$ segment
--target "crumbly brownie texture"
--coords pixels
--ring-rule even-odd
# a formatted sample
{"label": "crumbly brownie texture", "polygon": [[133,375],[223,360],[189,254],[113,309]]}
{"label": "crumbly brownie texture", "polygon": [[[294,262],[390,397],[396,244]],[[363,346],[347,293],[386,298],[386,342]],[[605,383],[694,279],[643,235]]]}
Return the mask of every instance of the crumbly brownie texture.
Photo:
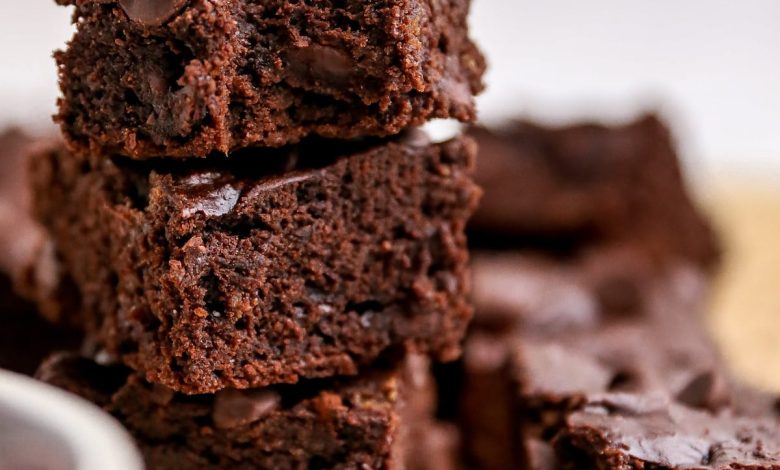
{"label": "crumbly brownie texture", "polygon": [[214,395],[182,395],[160,386],[151,385],[125,368],[100,366],[90,360],[64,354],[51,357],[39,370],[39,378],[91,400],[116,417],[136,439],[149,467],[158,470],[202,468],[207,469],[308,469],[312,468],[347,469],[424,469],[428,450],[429,436],[437,436],[440,431],[432,417],[434,394],[426,360],[418,356],[409,357],[404,365],[393,371],[374,371],[356,379],[333,379],[244,391],[224,390]]}
{"label": "crumbly brownie texture", "polygon": [[293,143],[310,134],[336,138],[391,135],[432,118],[454,118],[469,122],[475,118],[473,95],[482,89],[481,78],[485,68],[484,60],[467,35],[468,0],[293,1],[287,0],[56,0],[62,5],[75,5],[74,22],[78,30],[66,50],[57,53],[62,93],[57,117],[72,151],[102,156],[116,153],[137,158],[206,156],[213,152],[226,153],[250,146],[276,146]]}
{"label": "crumbly brownie texture", "polygon": [[719,257],[719,244],[708,223],[694,205],[687,191],[668,130],[657,117],[648,116],[621,127],[607,127],[592,123],[560,128],[547,128],[527,122],[519,122],[497,129],[474,128],[470,132],[481,146],[475,179],[485,190],[485,196],[470,226],[470,240],[474,245],[487,248],[506,247],[521,248],[531,246],[561,252],[574,251],[586,246],[629,241],[643,247],[652,257],[663,260],[683,258],[704,267],[714,267]]}
{"label": "crumbly brownie texture", "polygon": [[706,469],[780,469],[780,427],[776,419],[734,416],[728,413],[717,415],[646,397],[626,394],[613,394],[591,400],[580,410],[567,417],[565,427],[555,442],[558,465],[552,468],[565,469],[681,469],[685,468]]}
{"label": "crumbly brownie texture", "polygon": [[[642,397],[653,396],[700,413],[714,413],[726,408],[745,410],[739,403],[743,388],[738,389],[708,337],[698,315],[703,299],[704,274],[681,268],[661,278],[648,277],[648,271],[627,257],[604,251],[577,265],[518,255],[475,255],[474,274],[476,317],[474,329],[465,347],[460,418],[465,452],[469,463],[480,468],[524,468],[531,463],[541,468],[552,458],[551,439],[560,432],[569,414],[594,397],[612,393],[627,393]],[[496,284],[489,291],[485,287],[492,278]]]}
{"label": "crumbly brownie texture", "polygon": [[[464,137],[434,146],[418,134],[388,141],[355,143],[317,141],[278,151],[256,149],[224,162],[171,162],[167,167],[156,161],[151,171],[145,162],[103,160],[94,168],[58,147],[37,155],[34,161],[38,216],[54,237],[63,265],[81,291],[86,327],[110,353],[146,375],[146,379],[186,393],[208,393],[227,387],[247,388],[339,374],[352,374],[387,350],[403,346],[447,361],[457,357],[470,313],[464,227],[477,202],[479,191],[470,178],[476,148]],[[264,175],[273,162],[286,171]],[[329,161],[324,167],[307,167]]]}

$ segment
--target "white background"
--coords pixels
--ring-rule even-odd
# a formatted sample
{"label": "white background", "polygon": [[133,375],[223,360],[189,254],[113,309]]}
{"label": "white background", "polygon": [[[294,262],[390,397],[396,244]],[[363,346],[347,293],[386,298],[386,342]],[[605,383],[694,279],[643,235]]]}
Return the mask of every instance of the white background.
{"label": "white background", "polygon": [[[473,0],[473,29],[475,38],[482,44],[490,60],[489,90],[480,100],[483,119],[492,120],[522,113],[544,120],[565,121],[581,117],[624,118],[648,107],[662,110],[675,126],[686,160],[696,176],[738,171],[760,174],[780,175],[780,0]],[[44,122],[51,113],[56,93],[56,76],[50,52],[70,36],[69,12],[49,0],[0,0],[0,122]]]}

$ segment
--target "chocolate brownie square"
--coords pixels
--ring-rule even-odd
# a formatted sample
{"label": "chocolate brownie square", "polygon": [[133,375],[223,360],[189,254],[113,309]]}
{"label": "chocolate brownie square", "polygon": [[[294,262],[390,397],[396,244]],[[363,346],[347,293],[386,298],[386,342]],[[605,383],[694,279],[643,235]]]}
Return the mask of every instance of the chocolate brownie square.
{"label": "chocolate brownie square", "polygon": [[714,414],[668,402],[658,398],[625,394],[610,394],[603,397],[593,398],[579,410],[569,415],[564,428],[555,441],[557,465],[550,468],[565,469],[678,469],[685,468],[708,469],[780,469],[780,427],[776,416],[752,417],[738,416],[726,411],[720,414]]}
{"label": "chocolate brownie square", "polygon": [[625,393],[657,397],[694,410],[712,413],[732,405],[735,397],[733,382],[700,319],[707,275],[684,264],[661,277],[638,258],[624,252],[606,250],[574,263],[528,255],[474,255],[474,299],[477,312],[473,331],[465,345],[460,412],[465,454],[470,464],[478,468],[536,468],[555,458],[550,442],[560,432],[570,414],[592,398],[612,393]]}
{"label": "chocolate brownie square", "polygon": [[39,370],[38,378],[91,400],[116,417],[134,436],[150,468],[158,470],[189,469],[305,469],[310,468],[347,469],[431,469],[425,456],[436,453],[437,437],[443,431],[433,419],[434,393],[427,360],[420,356],[411,356],[395,369],[372,371],[358,378],[318,380],[251,390],[223,390],[214,395],[183,395],[159,385],[151,385],[140,376],[120,366],[102,366],[90,360],[66,354],[52,356]]}
{"label": "chocolate brownie square", "polygon": [[143,373],[148,380],[187,393],[210,393],[227,387],[250,388],[338,374],[354,374],[386,351],[399,348],[428,353],[441,360],[455,360],[472,310],[468,301],[468,254],[463,230],[480,194],[471,178],[475,149],[471,140],[463,138],[432,145],[422,133],[387,140],[350,142],[317,140],[282,149],[250,149],[228,160],[165,161],[141,162],[122,159],[101,159],[95,166],[58,146],[34,156],[34,165],[37,216],[53,236],[64,271],[71,276],[82,296],[81,322],[108,353]]}
{"label": "chocolate brownie square", "polygon": [[470,225],[470,242],[477,247],[527,249],[531,246],[560,253],[575,252],[585,246],[630,242],[643,247],[650,257],[661,261],[681,258],[706,268],[716,267],[719,256],[719,243],[709,224],[693,203],[687,189],[669,131],[656,116],[645,116],[632,123],[613,127],[589,123],[557,128],[521,121],[495,128],[473,128],[469,133],[479,142],[480,154],[475,179],[485,190],[484,198]]}
{"label": "chocolate brownie square", "polygon": [[57,117],[72,151],[102,156],[120,154],[137,158],[206,156],[214,152],[226,154],[250,146],[278,146],[296,142],[308,135],[338,138],[391,135],[434,118],[453,118],[469,122],[475,118],[473,95],[481,90],[485,62],[467,34],[468,0],[381,0],[377,1],[203,0],[57,0],[59,4],[75,6],[74,21],[77,31],[65,50],[57,53],[62,93]]}

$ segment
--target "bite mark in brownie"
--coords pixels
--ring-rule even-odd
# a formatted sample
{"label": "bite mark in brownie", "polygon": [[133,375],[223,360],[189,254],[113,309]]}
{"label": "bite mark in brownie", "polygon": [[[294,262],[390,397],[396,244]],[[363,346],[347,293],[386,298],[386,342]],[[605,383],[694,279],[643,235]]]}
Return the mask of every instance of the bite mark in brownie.
{"label": "bite mark in brownie", "polygon": [[213,153],[225,154],[250,146],[278,146],[296,142],[308,135],[341,138],[390,135],[433,118],[452,118],[470,122],[475,116],[473,95],[482,89],[481,79],[486,63],[467,35],[468,0],[295,1],[283,0],[195,0],[171,2],[57,0],[59,4],[75,6],[74,22],[78,30],[66,49],[56,54],[62,92],[57,119],[73,152],[106,156],[121,154],[137,158],[206,156]]}
{"label": "bite mark in brownie", "polygon": [[386,141],[334,142],[314,141],[279,150],[247,150],[247,154],[221,161],[143,162],[103,159],[95,166],[60,147],[38,154],[34,160],[37,215],[54,239],[64,270],[79,288],[83,306],[77,313],[91,335],[112,355],[145,374],[146,379],[186,393],[209,393],[224,388],[249,388],[339,374],[353,374],[386,351],[399,348],[428,353],[441,360],[454,360],[471,313],[464,228],[480,194],[470,178],[475,150],[471,140],[460,138],[435,146],[416,137],[406,136]]}
{"label": "bite mark in brownie", "polygon": [[423,470],[428,452],[436,450],[430,437],[445,432],[433,421],[434,393],[427,360],[420,356],[412,356],[395,368],[378,368],[358,378],[318,380],[254,390],[223,390],[214,395],[181,395],[159,385],[152,385],[122,366],[101,366],[87,359],[68,354],[51,356],[39,369],[38,378],[93,401],[118,419],[136,439],[150,469],[165,470],[198,468],[209,469],[299,469],[314,468],[353,469],[358,468]]}

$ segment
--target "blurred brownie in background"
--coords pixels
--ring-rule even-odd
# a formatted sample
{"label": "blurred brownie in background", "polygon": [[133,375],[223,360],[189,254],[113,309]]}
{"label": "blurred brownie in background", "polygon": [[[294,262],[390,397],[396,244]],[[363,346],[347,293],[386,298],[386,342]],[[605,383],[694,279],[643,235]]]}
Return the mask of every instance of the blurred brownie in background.
{"label": "blurred brownie in background", "polygon": [[686,468],[709,469],[756,469],[773,470],[780,469],[780,427],[776,416],[740,416],[728,410],[712,413],[649,397],[625,394],[610,394],[600,397],[593,397],[578,410],[567,416],[565,426],[555,441],[555,462],[547,468],[564,470],[588,468],[611,469],[675,469]]}
{"label": "blurred brownie in background", "polygon": [[46,355],[55,350],[77,348],[80,342],[80,334],[73,330],[52,325],[41,317],[36,306],[20,297],[14,290],[15,278],[32,274],[25,269],[34,264],[30,260],[38,256],[40,251],[45,249],[46,241],[42,230],[33,220],[29,212],[31,195],[27,173],[27,155],[31,148],[36,145],[36,140],[19,129],[9,129],[0,133],[0,159],[3,169],[0,173],[0,368],[31,375]]}
{"label": "blurred brownie in background", "polygon": [[584,246],[618,242],[629,242],[643,247],[649,257],[660,261],[679,258],[707,269],[715,268],[719,259],[719,243],[709,223],[697,209],[688,192],[669,131],[657,117],[649,115],[627,125],[612,127],[588,123],[556,128],[520,121],[496,128],[473,127],[470,132],[481,148],[475,180],[486,190],[480,206],[470,224],[470,242],[476,248],[535,248],[562,253],[576,251]]}
{"label": "blurred brownie in background", "polygon": [[[464,351],[458,413],[466,461],[475,468],[621,468],[602,454],[607,449],[620,450],[624,462],[645,458],[648,465],[689,462],[691,458],[715,468],[724,463],[752,464],[746,456],[773,463],[776,457],[768,453],[763,460],[761,439],[768,438],[767,449],[780,449],[780,434],[767,428],[777,417],[774,398],[743,386],[732,377],[707,332],[702,319],[707,281],[702,273],[681,266],[659,278],[625,253],[605,251],[573,264],[531,255],[478,255],[474,262],[476,320]],[[652,456],[637,450],[676,434],[674,445],[658,446]],[[708,456],[718,445],[739,450],[743,454]],[[604,464],[588,467],[573,449],[593,454],[587,462]],[[697,446],[685,449],[690,440],[696,440]],[[743,431],[750,441],[740,441]],[[633,419],[633,427],[624,423]]]}
{"label": "blurred brownie in background", "polygon": [[705,216],[697,210],[687,191],[668,132],[658,119],[649,115],[621,128],[587,124],[555,129],[520,121],[496,131],[476,127],[470,131],[481,145],[476,178],[484,190],[483,202],[468,228],[472,250],[472,296],[476,310],[460,363],[439,368],[441,418],[458,421],[466,468],[488,469],[629,468],[675,468],[695,462],[705,468],[759,464],[758,468],[774,468],[779,434],[767,427],[777,422],[776,398],[735,381],[703,324],[710,284],[719,260],[719,243]]}
{"label": "blurred brownie in background", "polygon": [[[706,283],[704,277],[682,267],[663,278],[655,278],[653,272],[630,254],[617,250],[595,253],[583,261],[567,263],[532,254],[482,255],[475,257],[473,270],[476,319],[465,347],[462,375],[462,392],[459,412],[467,458],[478,468],[517,468],[539,448],[533,444],[550,442],[568,412],[592,394],[625,391],[660,394],[672,398],[681,396],[698,406],[716,407],[728,402],[725,377],[716,350],[707,337],[697,314],[701,311]],[[702,390],[689,391],[703,381]]]}

